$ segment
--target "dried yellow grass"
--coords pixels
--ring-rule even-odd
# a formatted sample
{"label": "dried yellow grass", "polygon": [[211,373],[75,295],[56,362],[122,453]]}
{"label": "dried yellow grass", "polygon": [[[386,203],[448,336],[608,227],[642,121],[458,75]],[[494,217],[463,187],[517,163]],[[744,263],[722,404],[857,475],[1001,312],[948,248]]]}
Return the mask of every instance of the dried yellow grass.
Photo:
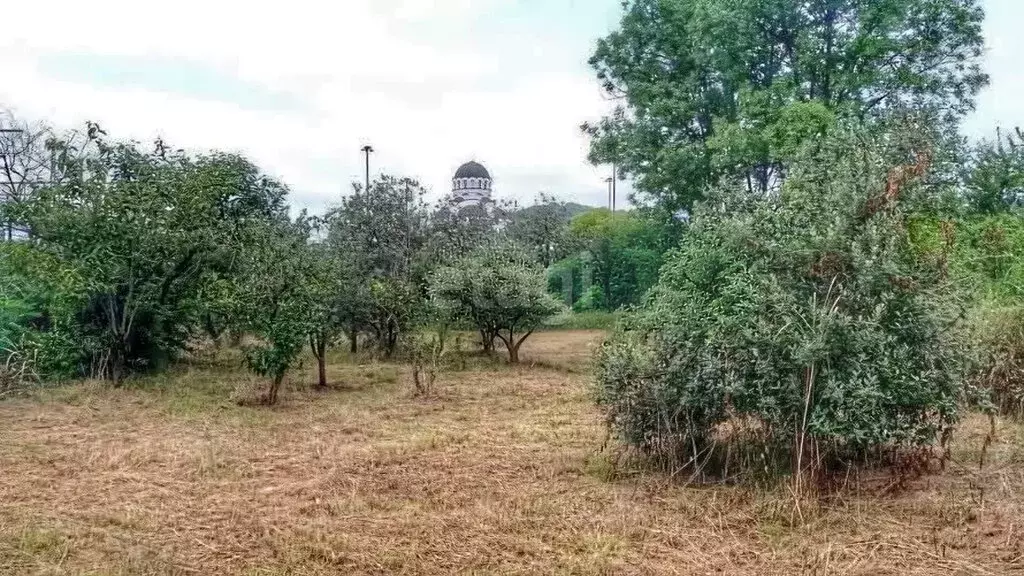
{"label": "dried yellow grass", "polygon": [[239,407],[228,400],[231,390],[249,377],[231,366],[195,367],[121,391],[86,383],[33,399],[0,403],[0,574],[229,574],[233,575],[420,574],[785,574],[828,575],[1005,574],[1024,569],[1024,431],[1013,424],[1001,424],[995,442],[986,449],[986,468],[977,469],[988,422],[973,419],[957,438],[955,459],[943,474],[917,480],[912,489],[891,497],[854,487],[828,502],[819,502],[803,524],[792,525],[785,493],[758,494],[739,487],[700,488],[677,485],[658,475],[612,469],[613,453],[602,449],[607,435],[586,391],[587,377],[572,371],[600,337],[595,333],[545,333],[534,336],[523,356],[537,366],[512,369],[500,366],[440,376],[434,398],[416,399],[403,366],[332,362],[329,375],[336,388],[321,394],[300,384],[313,381],[312,367],[291,381],[280,408]]}

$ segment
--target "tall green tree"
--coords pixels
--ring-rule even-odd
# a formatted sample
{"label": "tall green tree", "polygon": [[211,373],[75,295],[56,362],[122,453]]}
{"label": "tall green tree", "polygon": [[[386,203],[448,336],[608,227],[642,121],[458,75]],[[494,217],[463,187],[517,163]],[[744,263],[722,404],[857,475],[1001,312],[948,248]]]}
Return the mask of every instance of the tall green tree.
{"label": "tall green tree", "polygon": [[330,214],[328,242],[345,264],[355,288],[345,309],[344,321],[347,325],[353,353],[359,332],[368,332],[385,356],[395,351],[399,336],[408,326],[415,313],[415,306],[421,302],[423,279],[418,276],[417,259],[427,242],[429,223],[428,209],[423,200],[426,191],[415,180],[384,175],[373,182],[367,191],[355,185],[353,194],[343,199],[341,205]]}
{"label": "tall green tree", "polygon": [[570,227],[570,232],[576,243],[583,248],[582,256],[585,272],[589,274],[589,292],[583,295],[583,302],[578,303],[578,308],[615,310],[623,306],[639,302],[649,288],[656,283],[664,249],[659,244],[659,227],[637,214],[626,212],[612,212],[607,209],[596,209],[573,218]]}
{"label": "tall green tree", "polygon": [[582,207],[578,205],[571,205],[552,196],[541,193],[537,198],[534,205],[519,210],[513,213],[507,230],[510,237],[519,244],[530,249],[535,259],[545,268],[579,250],[574,237],[570,234],[568,224]]}
{"label": "tall green tree", "polygon": [[929,109],[955,131],[955,121],[972,108],[975,95],[988,79],[981,69],[983,11],[978,0],[627,0],[620,28],[599,42],[591,61],[608,95],[622,102],[613,114],[583,129],[592,136],[591,160],[596,163],[616,162],[624,174],[633,175],[640,198],[674,209],[687,209],[723,176],[739,177],[750,191],[775,190],[787,173],[787,165],[804,141],[827,130],[841,115],[873,119],[901,109]]}

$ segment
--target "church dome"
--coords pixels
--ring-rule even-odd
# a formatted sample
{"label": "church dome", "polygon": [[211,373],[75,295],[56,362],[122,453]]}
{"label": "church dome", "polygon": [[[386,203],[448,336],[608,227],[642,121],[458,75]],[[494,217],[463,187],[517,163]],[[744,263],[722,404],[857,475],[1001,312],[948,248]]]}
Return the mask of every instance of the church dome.
{"label": "church dome", "polygon": [[490,202],[492,191],[493,181],[487,169],[482,165],[474,161],[469,161],[457,169],[452,181],[452,201],[454,205],[461,207],[472,205],[483,205]]}
{"label": "church dome", "polygon": [[454,176],[455,179],[470,178],[476,178],[491,179],[491,176],[484,166],[474,161],[470,161],[459,167]]}

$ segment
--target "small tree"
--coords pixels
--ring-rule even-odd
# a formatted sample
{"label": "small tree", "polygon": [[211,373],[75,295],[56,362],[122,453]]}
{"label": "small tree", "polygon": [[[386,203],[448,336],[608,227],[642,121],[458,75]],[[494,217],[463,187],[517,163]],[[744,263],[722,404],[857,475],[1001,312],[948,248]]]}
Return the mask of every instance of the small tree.
{"label": "small tree", "polygon": [[429,292],[436,304],[471,322],[484,336],[492,334],[504,343],[509,355],[509,363],[516,364],[520,361],[519,352],[522,344],[544,320],[557,314],[563,307],[547,293],[543,268],[533,262],[523,250],[512,244],[496,243],[479,248],[459,261],[455,266],[442,266],[431,275]]}
{"label": "small tree", "polygon": [[315,244],[306,248],[312,252],[306,288],[308,295],[309,332],[308,337],[310,349],[317,361],[318,373],[318,387],[322,389],[327,387],[326,364],[326,356],[329,349],[344,333],[345,325],[343,321],[346,291],[345,285],[350,279],[346,276],[343,263],[329,247],[323,244]]}
{"label": "small tree", "polygon": [[258,340],[245,347],[245,362],[255,374],[271,379],[263,401],[267,404],[275,404],[286,373],[294,366],[310,333],[317,329],[317,311],[314,305],[321,294],[315,289],[310,289],[310,280],[316,277],[312,272],[316,262],[316,255],[307,243],[308,231],[301,219],[297,225],[289,222],[269,223],[250,230],[249,248],[245,253],[234,301],[236,308],[232,316],[240,323],[240,328]]}

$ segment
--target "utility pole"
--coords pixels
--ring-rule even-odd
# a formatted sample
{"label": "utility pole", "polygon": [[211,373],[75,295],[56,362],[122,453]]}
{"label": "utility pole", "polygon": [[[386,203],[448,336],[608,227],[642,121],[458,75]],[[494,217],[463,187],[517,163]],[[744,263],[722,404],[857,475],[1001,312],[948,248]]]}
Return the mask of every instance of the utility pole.
{"label": "utility pole", "polygon": [[613,161],[611,164],[611,211],[614,212],[615,210],[615,193],[617,193],[618,181],[618,174],[616,174],[615,164]]}
{"label": "utility pole", "polygon": [[614,212],[613,196],[614,192],[613,193],[614,179],[610,177],[605,180],[608,190],[608,208]]}
{"label": "utility pole", "polygon": [[366,145],[360,149],[365,154],[365,192],[369,193],[370,183],[370,154],[375,151],[372,146]]}
{"label": "utility pole", "polygon": [[[364,193],[368,195],[370,187],[370,154],[374,151],[373,147],[367,144],[360,149],[365,155],[365,184]],[[358,352],[358,330],[354,323],[350,328],[349,335],[350,353],[354,355]]]}

